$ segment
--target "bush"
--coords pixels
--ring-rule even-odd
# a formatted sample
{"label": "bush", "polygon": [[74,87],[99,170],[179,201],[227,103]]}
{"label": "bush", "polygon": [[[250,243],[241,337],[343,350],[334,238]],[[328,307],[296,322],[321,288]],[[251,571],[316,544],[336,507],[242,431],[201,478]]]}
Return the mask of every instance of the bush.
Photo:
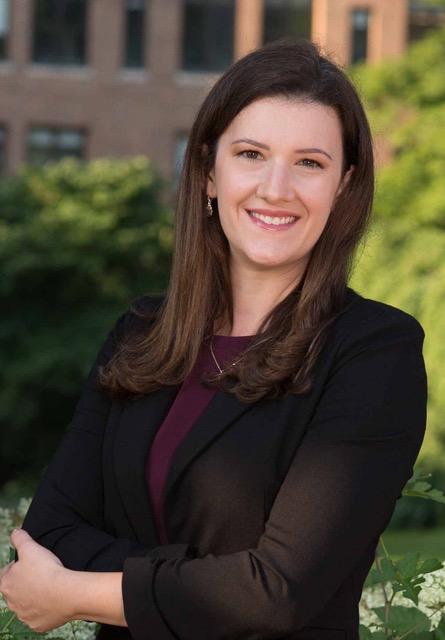
{"label": "bush", "polygon": [[352,74],[364,97],[374,133],[390,142],[393,153],[392,162],[378,171],[374,211],[375,219],[369,236],[363,244],[351,283],[352,287],[367,297],[378,299],[401,308],[414,315],[421,323],[425,331],[424,353],[429,382],[428,427],[420,455],[431,466],[444,466],[445,438],[445,378],[442,371],[445,358],[445,182],[442,177],[445,163],[445,148],[442,141],[445,122],[445,28],[412,45],[405,57],[376,66],[356,68]]}
{"label": "bush", "polygon": [[167,284],[170,267],[173,234],[171,213],[161,202],[162,182],[153,175],[148,159],[139,157],[129,160],[98,160],[85,164],[72,159],[38,168],[24,168],[21,173],[0,183],[0,271],[0,305],[6,311],[0,319],[0,484],[24,471],[36,477],[55,449],[62,431],[70,419],[83,381],[102,341],[119,314],[126,309],[131,299],[144,293],[162,291]]}

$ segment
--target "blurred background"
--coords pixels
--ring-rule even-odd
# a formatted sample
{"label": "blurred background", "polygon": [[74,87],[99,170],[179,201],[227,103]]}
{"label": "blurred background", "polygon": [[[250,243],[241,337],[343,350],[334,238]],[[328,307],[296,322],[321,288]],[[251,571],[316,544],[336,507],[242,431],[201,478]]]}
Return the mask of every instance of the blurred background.
{"label": "blurred background", "polygon": [[[261,44],[283,37],[305,37],[313,40],[349,73],[362,95],[373,127],[378,175],[372,230],[360,247],[351,286],[361,294],[401,308],[417,317],[426,332],[424,352],[429,378],[428,430],[417,464],[431,475],[431,484],[445,491],[445,247],[445,2],[397,0],[61,0],[0,0],[0,365],[0,508],[13,508],[21,497],[30,497],[69,422],[85,376],[107,331],[133,298],[143,293],[163,291],[168,281],[173,238],[172,213],[176,187],[191,124],[203,97],[229,64]],[[423,550],[445,559],[445,505],[416,498],[400,498],[388,530],[388,547],[396,552]]]}

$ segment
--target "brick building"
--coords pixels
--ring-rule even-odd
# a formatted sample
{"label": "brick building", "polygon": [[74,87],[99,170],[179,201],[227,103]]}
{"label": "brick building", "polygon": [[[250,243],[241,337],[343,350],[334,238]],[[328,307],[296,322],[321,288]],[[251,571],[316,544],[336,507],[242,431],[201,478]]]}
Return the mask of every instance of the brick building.
{"label": "brick building", "polygon": [[89,159],[104,156],[129,156],[145,153],[165,176],[173,178],[179,167],[189,128],[200,102],[218,75],[234,60],[263,43],[285,36],[305,36],[318,42],[341,64],[346,65],[363,60],[371,62],[403,53],[410,39],[416,38],[443,18],[443,12],[425,9],[424,3],[410,3],[405,0],[280,0],[0,0],[0,173],[13,173],[22,162],[39,162],[68,155]]}

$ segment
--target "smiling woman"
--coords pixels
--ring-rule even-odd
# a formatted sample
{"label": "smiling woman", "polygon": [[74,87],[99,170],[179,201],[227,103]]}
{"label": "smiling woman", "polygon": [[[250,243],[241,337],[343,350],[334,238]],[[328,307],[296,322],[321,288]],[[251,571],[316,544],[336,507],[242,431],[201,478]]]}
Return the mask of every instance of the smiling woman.
{"label": "smiling woman", "polygon": [[425,432],[427,381],[422,352],[424,332],[417,320],[403,311],[360,295],[347,285],[354,254],[368,224],[374,187],[372,144],[367,120],[356,91],[343,72],[307,41],[273,43],[250,53],[230,67],[211,89],[196,117],[186,151],[177,203],[174,257],[169,287],[164,297],[144,296],[122,315],[100,350],[83,389],[73,420],[45,474],[23,523],[24,532],[14,537],[19,559],[0,576],[0,589],[18,616],[40,632],[77,617],[102,623],[99,640],[273,640],[358,640],[360,591],[374,558],[377,543],[412,472]]}
{"label": "smiling woman", "polygon": [[[163,385],[178,384],[191,372],[203,342],[215,334],[256,336],[235,368],[228,366],[219,376],[206,376],[207,383],[226,390],[245,402],[309,391],[314,368],[333,321],[344,310],[346,290],[355,252],[368,227],[374,190],[374,167],[372,141],[367,119],[355,89],[345,74],[307,41],[285,42],[273,43],[249,54],[230,67],[215,84],[195,117],[184,159],[175,217],[176,236],[169,290],[151,331],[134,335],[101,375],[104,386],[117,395],[151,392]],[[214,216],[202,215],[202,211],[213,207]]]}

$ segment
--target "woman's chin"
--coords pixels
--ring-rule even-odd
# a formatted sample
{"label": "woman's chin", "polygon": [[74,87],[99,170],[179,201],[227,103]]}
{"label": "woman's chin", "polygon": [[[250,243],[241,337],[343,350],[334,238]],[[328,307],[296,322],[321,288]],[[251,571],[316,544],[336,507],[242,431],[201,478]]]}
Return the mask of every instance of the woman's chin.
{"label": "woman's chin", "polygon": [[275,254],[265,253],[251,253],[246,255],[248,261],[250,265],[260,270],[275,269],[285,268],[289,268],[290,264],[289,257]]}

